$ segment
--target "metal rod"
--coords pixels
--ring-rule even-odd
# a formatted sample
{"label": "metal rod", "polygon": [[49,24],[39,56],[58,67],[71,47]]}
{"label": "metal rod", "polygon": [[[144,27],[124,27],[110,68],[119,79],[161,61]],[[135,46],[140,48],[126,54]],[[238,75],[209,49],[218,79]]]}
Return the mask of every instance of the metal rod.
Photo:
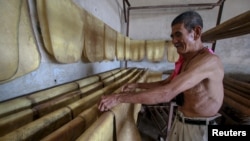
{"label": "metal rod", "polygon": [[[129,20],[129,10],[125,10],[127,9],[125,3],[127,4],[128,8],[129,9],[131,5],[130,4],[128,0],[123,0],[123,9],[124,13],[125,23],[127,23],[126,34],[128,36]],[[127,60],[125,60],[125,68],[127,68]]]}
{"label": "metal rod", "polygon": [[123,0],[123,10],[124,14],[125,24],[127,22],[127,18],[126,11],[125,0]]}
{"label": "metal rod", "polygon": [[216,6],[220,6],[222,2],[223,4],[224,0],[220,0],[216,3],[211,3],[195,4],[185,4],[169,5],[162,5],[148,6],[144,6],[132,7],[129,9],[133,10],[140,9],[148,9],[163,8],[173,8],[188,7],[205,7],[206,10],[208,6],[208,9],[211,9],[215,7]]}
{"label": "metal rod", "polygon": [[[127,21],[126,34],[127,37],[129,37],[129,25],[130,19],[129,21],[130,13],[130,6],[127,11],[127,17],[128,15]],[[125,62],[125,68],[127,68],[127,59]]]}
{"label": "metal rod", "polygon": [[[219,8],[218,17],[217,16],[217,21],[216,25],[219,25],[221,21],[221,18],[223,10],[225,0],[223,0]],[[212,50],[215,51],[216,41],[212,44]]]}
{"label": "metal rod", "polygon": [[215,6],[211,5],[200,5],[196,4],[198,5],[194,4],[186,4],[184,5],[164,5],[150,6],[145,6],[135,7],[131,7],[131,10],[146,9],[154,9],[158,8],[156,9],[161,8],[173,8],[188,7],[209,7],[209,9],[211,9]]}
{"label": "metal rod", "polygon": [[131,5],[128,0],[125,0],[126,4],[130,7]]}

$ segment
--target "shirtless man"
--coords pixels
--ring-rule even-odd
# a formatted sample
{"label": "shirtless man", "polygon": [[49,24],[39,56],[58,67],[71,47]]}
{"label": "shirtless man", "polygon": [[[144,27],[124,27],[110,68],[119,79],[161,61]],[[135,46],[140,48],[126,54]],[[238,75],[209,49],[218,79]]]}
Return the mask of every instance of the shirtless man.
{"label": "shirtless man", "polygon": [[[207,140],[207,128],[208,124],[214,124],[212,121],[219,115],[218,112],[222,104],[224,95],[223,86],[224,69],[218,56],[217,56],[203,46],[201,39],[203,24],[202,19],[199,14],[193,11],[189,11],[181,14],[174,19],[172,23],[172,34],[171,32],[172,41],[183,60],[182,66],[176,77],[176,71],[165,80],[151,83],[135,83],[127,84],[122,87],[122,92],[118,94],[114,94],[103,97],[99,104],[99,111],[105,111],[120,103],[130,103],[153,104],[169,102],[182,92],[183,94],[184,103],[178,106],[178,111],[170,133],[168,136],[168,141],[202,141]],[[146,89],[145,91],[135,92],[135,88]]]}

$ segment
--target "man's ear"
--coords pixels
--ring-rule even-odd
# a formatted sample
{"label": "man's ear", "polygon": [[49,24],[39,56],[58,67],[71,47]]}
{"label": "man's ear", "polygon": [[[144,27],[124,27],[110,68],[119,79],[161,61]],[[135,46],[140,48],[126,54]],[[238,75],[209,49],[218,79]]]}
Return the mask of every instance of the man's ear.
{"label": "man's ear", "polygon": [[196,40],[200,38],[201,38],[201,36],[202,28],[200,26],[196,26],[194,29],[194,40]]}

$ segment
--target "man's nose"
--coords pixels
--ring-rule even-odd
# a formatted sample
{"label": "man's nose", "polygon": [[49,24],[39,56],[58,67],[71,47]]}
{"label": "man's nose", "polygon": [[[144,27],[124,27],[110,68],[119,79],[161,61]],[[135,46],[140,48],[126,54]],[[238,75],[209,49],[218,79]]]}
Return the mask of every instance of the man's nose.
{"label": "man's nose", "polygon": [[173,45],[174,44],[178,42],[176,38],[173,37],[172,40]]}

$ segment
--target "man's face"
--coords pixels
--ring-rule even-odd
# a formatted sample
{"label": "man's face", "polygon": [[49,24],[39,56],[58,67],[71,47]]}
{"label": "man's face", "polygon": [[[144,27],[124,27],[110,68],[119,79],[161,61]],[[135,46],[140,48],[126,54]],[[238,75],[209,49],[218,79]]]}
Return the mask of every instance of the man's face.
{"label": "man's face", "polygon": [[192,51],[192,48],[195,42],[194,37],[194,32],[192,29],[191,32],[187,32],[189,31],[185,28],[183,23],[179,24],[177,24],[172,26],[172,32],[171,34],[172,42],[177,49],[177,51],[179,54],[183,54],[188,52],[191,48]]}

